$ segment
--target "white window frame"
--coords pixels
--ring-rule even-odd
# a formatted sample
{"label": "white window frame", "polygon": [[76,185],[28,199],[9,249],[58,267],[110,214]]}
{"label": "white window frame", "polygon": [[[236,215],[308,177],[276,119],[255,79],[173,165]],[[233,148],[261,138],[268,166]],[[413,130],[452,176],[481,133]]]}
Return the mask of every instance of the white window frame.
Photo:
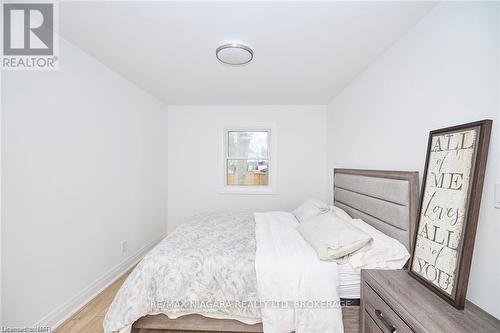
{"label": "white window frame", "polygon": [[[277,131],[275,125],[265,124],[253,124],[255,125],[235,126],[222,126],[221,133],[221,156],[220,160],[221,180],[220,179],[221,187],[218,193],[223,194],[276,194],[276,181],[277,159],[277,139]],[[234,131],[257,132],[268,131],[268,185],[227,185],[227,160],[230,159],[228,155],[228,133]]]}

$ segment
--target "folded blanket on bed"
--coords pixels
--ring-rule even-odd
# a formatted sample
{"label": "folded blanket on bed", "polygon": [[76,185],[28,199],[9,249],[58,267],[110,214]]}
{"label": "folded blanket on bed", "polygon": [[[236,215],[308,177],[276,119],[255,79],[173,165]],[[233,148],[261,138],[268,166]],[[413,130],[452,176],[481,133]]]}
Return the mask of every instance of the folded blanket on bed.
{"label": "folded blanket on bed", "polygon": [[270,212],[268,213],[255,213],[257,250],[255,262],[259,295],[261,306],[262,320],[265,333],[282,333],[294,331],[298,333],[324,333],[343,332],[342,316],[338,291],[338,268],[336,263],[321,261],[314,251],[297,231],[298,222],[291,213],[283,212]]}

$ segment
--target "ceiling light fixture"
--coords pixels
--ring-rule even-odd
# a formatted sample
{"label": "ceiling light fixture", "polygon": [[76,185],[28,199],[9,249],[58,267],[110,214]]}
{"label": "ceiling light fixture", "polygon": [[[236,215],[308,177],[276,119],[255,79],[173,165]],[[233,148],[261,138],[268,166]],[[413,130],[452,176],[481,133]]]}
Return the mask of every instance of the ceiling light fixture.
{"label": "ceiling light fixture", "polygon": [[218,60],[225,64],[232,65],[241,65],[249,63],[253,58],[253,50],[249,47],[245,45],[237,43],[226,43],[216,48],[216,56]]}

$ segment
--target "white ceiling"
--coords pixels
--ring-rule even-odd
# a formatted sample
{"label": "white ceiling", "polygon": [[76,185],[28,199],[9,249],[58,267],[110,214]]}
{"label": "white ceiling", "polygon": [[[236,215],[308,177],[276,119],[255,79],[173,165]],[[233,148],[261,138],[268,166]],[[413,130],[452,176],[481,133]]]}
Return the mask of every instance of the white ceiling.
{"label": "white ceiling", "polygon": [[[122,2],[61,2],[60,7],[60,34],[109,67],[169,104],[325,104],[436,4],[428,2],[212,2],[146,2],[142,1]],[[254,48],[255,58],[250,64],[240,67],[225,66],[216,60],[215,49],[225,41],[241,41]]]}

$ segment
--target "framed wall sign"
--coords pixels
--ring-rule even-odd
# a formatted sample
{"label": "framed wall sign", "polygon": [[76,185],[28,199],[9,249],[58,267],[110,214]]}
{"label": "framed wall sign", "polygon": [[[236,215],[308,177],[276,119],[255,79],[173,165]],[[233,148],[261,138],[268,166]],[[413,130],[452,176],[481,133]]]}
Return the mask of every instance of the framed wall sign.
{"label": "framed wall sign", "polygon": [[417,224],[409,274],[417,279],[457,308],[463,309],[465,300],[479,212],[491,130],[492,120],[484,120],[477,122],[431,131],[429,137],[420,204],[419,219]]}

